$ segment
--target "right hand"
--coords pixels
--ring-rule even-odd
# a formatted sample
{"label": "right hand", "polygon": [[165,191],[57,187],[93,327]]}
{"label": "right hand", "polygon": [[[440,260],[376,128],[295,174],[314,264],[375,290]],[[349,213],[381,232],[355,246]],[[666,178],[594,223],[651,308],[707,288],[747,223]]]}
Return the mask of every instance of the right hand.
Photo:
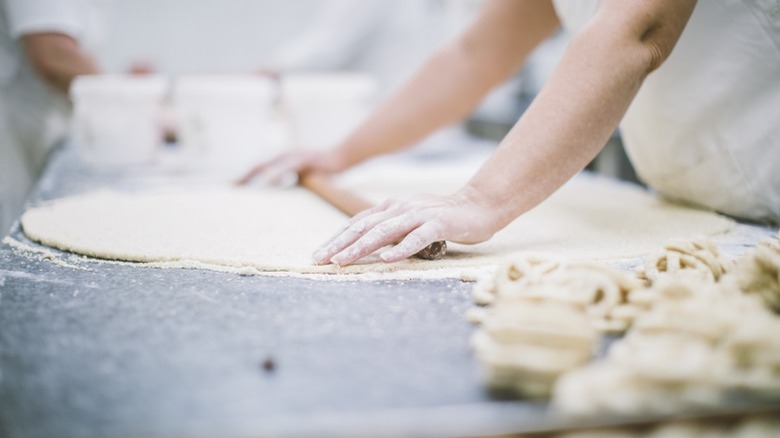
{"label": "right hand", "polygon": [[[319,265],[332,263],[341,266],[346,266],[378,250],[380,259],[389,264],[413,256],[435,241],[449,241],[467,244],[479,243],[489,239],[506,224],[506,211],[493,205],[475,188],[467,186],[452,195],[423,195],[403,200],[391,199],[353,216],[342,230],[313,253],[314,262]],[[388,245],[394,246],[383,250]]]}
{"label": "right hand", "polygon": [[270,160],[259,164],[254,167],[235,183],[242,185],[246,184],[257,177],[261,177],[271,184],[280,185],[304,173],[310,172],[329,173],[339,173],[349,166],[337,151],[290,151],[282,154]]}

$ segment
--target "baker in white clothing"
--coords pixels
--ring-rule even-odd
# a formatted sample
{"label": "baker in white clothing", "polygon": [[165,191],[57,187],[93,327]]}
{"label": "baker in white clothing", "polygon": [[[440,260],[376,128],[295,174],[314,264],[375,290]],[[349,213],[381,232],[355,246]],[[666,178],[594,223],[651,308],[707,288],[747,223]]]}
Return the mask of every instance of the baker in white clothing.
{"label": "baker in white clothing", "polygon": [[89,54],[101,32],[101,17],[105,0],[0,0],[0,235],[5,235],[20,211],[24,200],[38,175],[52,146],[66,135],[70,110],[67,94],[71,82],[76,75],[98,73],[98,68]]}
{"label": "baker in white clothing", "polygon": [[480,243],[549,196],[588,163],[620,123],[628,152],[640,176],[664,197],[747,219],[780,223],[780,1],[631,0],[493,0],[486,3],[477,21],[451,44],[440,50],[395,94],[338,147],[328,152],[287,154],[267,164],[277,168],[282,164],[299,172],[315,171],[338,172],[378,154],[405,148],[436,129],[465,116],[482,96],[519,66],[533,48],[562,24],[573,36],[571,44],[544,88],[488,161],[462,189],[450,195],[388,201],[353,218],[348,227],[314,253],[315,263],[346,265],[390,244],[379,256],[388,263],[408,257],[435,241],[448,240],[464,243]]}

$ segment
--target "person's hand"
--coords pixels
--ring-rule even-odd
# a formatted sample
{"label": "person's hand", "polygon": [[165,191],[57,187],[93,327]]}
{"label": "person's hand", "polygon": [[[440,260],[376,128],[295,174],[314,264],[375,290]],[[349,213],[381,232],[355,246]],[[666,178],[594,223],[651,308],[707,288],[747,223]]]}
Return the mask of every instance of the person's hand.
{"label": "person's hand", "polygon": [[340,172],[348,167],[337,151],[293,151],[282,154],[266,162],[260,163],[235,182],[240,185],[246,184],[255,178],[260,177],[272,184],[279,185],[291,180],[296,180],[297,176],[307,172],[336,173]]}
{"label": "person's hand", "polygon": [[341,266],[348,265],[388,245],[395,245],[381,252],[378,256],[385,262],[395,262],[412,256],[433,242],[445,240],[461,243],[473,244],[488,240],[501,226],[500,213],[490,206],[474,191],[465,189],[449,196],[428,195],[420,196],[405,200],[388,200],[353,217],[342,230],[313,253],[314,262],[321,265],[331,263]]}

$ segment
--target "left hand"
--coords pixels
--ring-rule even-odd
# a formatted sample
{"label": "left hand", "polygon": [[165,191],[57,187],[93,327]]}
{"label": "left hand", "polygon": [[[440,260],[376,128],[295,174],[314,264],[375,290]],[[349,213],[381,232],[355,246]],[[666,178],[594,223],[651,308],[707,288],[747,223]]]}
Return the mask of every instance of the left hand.
{"label": "left hand", "polygon": [[396,262],[412,256],[433,242],[445,240],[461,243],[473,244],[488,240],[500,227],[497,212],[485,202],[474,192],[462,191],[447,196],[431,195],[418,196],[407,200],[390,199],[353,217],[342,230],[313,253],[314,262],[320,265],[331,263],[341,266],[348,265],[386,246],[396,244],[378,255],[385,262]]}

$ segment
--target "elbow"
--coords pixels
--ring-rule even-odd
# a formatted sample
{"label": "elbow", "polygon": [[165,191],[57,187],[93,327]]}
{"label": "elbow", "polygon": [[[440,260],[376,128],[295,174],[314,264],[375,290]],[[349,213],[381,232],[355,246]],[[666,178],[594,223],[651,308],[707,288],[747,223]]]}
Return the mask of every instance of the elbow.
{"label": "elbow", "polygon": [[643,52],[643,57],[645,69],[645,73],[648,74],[659,68],[669,57],[673,49],[677,39],[677,35],[673,36],[664,35],[660,29],[663,27],[663,23],[654,23],[644,30],[638,40],[638,44]]}
{"label": "elbow", "polygon": [[663,34],[661,30],[663,24],[649,24],[646,28],[635,29],[615,28],[596,37],[596,44],[600,46],[604,52],[611,54],[606,56],[616,56],[620,58],[622,64],[632,72],[643,78],[662,66],[672,53],[676,40]]}
{"label": "elbow", "polygon": [[627,44],[639,64],[638,66],[646,75],[658,69],[669,58],[687,23],[696,4],[696,0],[672,0],[653,2],[646,2],[618,0],[607,0],[600,6],[599,25],[604,27],[614,35],[618,36],[617,40]]}

